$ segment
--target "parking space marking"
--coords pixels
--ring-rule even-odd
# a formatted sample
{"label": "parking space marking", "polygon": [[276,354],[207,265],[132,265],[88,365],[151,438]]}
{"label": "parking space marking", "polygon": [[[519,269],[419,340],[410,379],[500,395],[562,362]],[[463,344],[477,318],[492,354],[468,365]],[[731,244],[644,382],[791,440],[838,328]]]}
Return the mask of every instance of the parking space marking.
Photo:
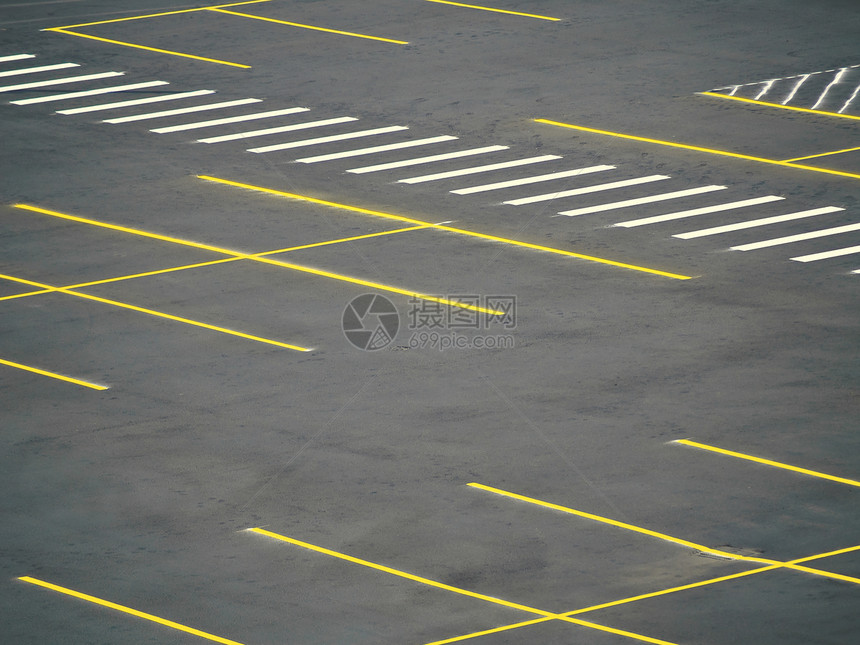
{"label": "parking space marking", "polygon": [[427,0],[425,1],[441,4],[443,4],[472,9],[481,10],[490,12],[507,14],[549,21],[560,21],[560,18],[546,16],[501,9],[483,6],[479,6],[446,0]]}
{"label": "parking space marking", "polygon": [[432,137],[407,141],[396,143],[339,152],[297,159],[296,162],[309,164],[354,157],[380,153],[390,151],[435,144],[459,139],[458,137],[450,135],[441,135]]}
{"label": "parking space marking", "polygon": [[492,145],[453,152],[416,158],[359,168],[350,169],[345,172],[356,174],[362,174],[418,165],[440,161],[495,152],[509,149],[509,146],[497,145]]}
{"label": "parking space marking", "polygon": [[120,92],[129,92],[135,90],[159,86],[168,85],[170,82],[157,80],[138,83],[107,87],[97,89],[43,96],[13,101],[9,103],[16,105],[27,105],[73,99],[82,97],[99,95]]}
{"label": "parking space marking", "polygon": [[32,54],[17,54],[13,55],[0,56],[0,63],[35,58],[36,56]]}
{"label": "parking space marking", "polygon": [[439,230],[461,235],[533,250],[585,260],[593,262],[680,280],[690,279],[693,277],[639,266],[554,248],[453,227],[443,224],[436,224],[412,218],[319,199],[278,190],[219,178],[205,175],[197,175],[200,179],[225,185],[326,206],[348,211],[391,220],[427,226]]}
{"label": "parking space marking", "polygon": [[[610,165],[600,165],[533,176],[511,180],[480,185],[464,188],[449,191],[454,194],[463,195],[472,194],[517,186],[526,185],[563,178],[579,176],[596,172],[601,172],[616,169],[616,166]],[[549,155],[546,157],[555,158],[562,158],[555,155]]]}
{"label": "parking space marking", "polygon": [[630,179],[584,187],[568,190],[515,199],[503,202],[504,204],[515,205],[523,205],[546,201],[550,201],[566,197],[575,196],[637,185],[670,179],[672,177],[665,175],[649,175]]}
{"label": "parking space marking", "polygon": [[205,128],[227,124],[244,122],[300,113],[309,111],[309,108],[301,107],[294,107],[282,109],[248,114],[225,118],[208,120],[158,128],[149,131],[161,134]]}
{"label": "parking space marking", "polygon": [[[214,94],[215,90],[197,90],[193,91],[174,93],[139,99],[134,99],[104,104],[93,105],[56,111],[58,114],[67,115],[71,115],[130,107],[148,104],[182,99]],[[61,98],[75,98],[70,95],[57,95]],[[30,102],[33,99],[25,99]]]}
{"label": "parking space marking", "polygon": [[788,221],[792,221],[829,213],[843,211],[846,209],[839,207],[824,207],[776,216],[745,221],[732,224],[717,226],[673,235],[672,237],[683,239],[691,239],[762,226]]}
{"label": "parking space marking", "polygon": [[109,389],[109,386],[106,386],[85,381],[53,372],[11,361],[0,358],[0,364],[11,367],[45,376],[59,380],[64,381],[92,389],[101,391]]}
{"label": "parking space marking", "polygon": [[539,156],[526,158],[492,164],[463,168],[456,170],[414,177],[398,180],[398,183],[413,184],[434,181],[456,177],[463,176],[528,165],[560,159],[563,157],[557,155],[543,155]]}
{"label": "parking space marking", "polygon": [[80,65],[76,63],[60,63],[56,64],[10,70],[0,72],[0,77],[4,77],[43,72],[76,67],[80,67]]}
{"label": "parking space marking", "polygon": [[426,585],[490,603],[538,615],[551,620],[559,620],[581,626],[630,638],[635,640],[662,645],[675,645],[666,641],[577,619],[472,591],[443,583],[339,552],[302,541],[261,528],[250,528],[245,531],[260,535],[355,564]]}
{"label": "parking space marking", "polygon": [[780,196],[770,195],[761,197],[737,201],[682,211],[661,215],[626,221],[613,224],[613,226],[627,228],[682,219],[695,216],[730,210],[777,201],[786,199]]}
{"label": "parking space marking", "polygon": [[752,243],[730,247],[731,250],[744,251],[754,250],[801,241],[845,233],[860,230],[860,223],[857,223],[826,229],[770,239]]}
{"label": "parking space marking", "polygon": [[860,151],[860,147],[855,147],[851,148],[843,149],[815,154],[784,160],[790,163],[792,162],[817,158],[852,152]]}
{"label": "parking space marking", "polygon": [[788,470],[853,486],[860,487],[860,481],[835,476],[824,473],[803,468],[751,455],[720,448],[687,439],[682,439],[671,442],[725,455],[755,462],[782,469]]}
{"label": "parking space marking", "polygon": [[249,98],[214,103],[151,113],[146,113],[108,119],[103,120],[104,123],[117,124],[175,116],[183,114],[222,109],[261,102],[263,99]]}
{"label": "parking space marking", "polygon": [[124,75],[126,72],[115,72],[107,72],[48,80],[0,87],[0,92],[7,92],[46,87],[57,85],[67,84],[120,76]]}
{"label": "parking space marking", "polygon": [[786,110],[838,118],[854,120],[860,120],[860,116],[852,115],[809,108],[805,108],[763,101],[742,97],[723,94],[708,91],[699,93],[700,95],[747,103]]}
{"label": "parking space marking", "polygon": [[210,137],[196,140],[200,143],[210,144],[225,142],[275,134],[327,126],[356,121],[359,119],[353,117],[338,117],[308,122],[304,122],[282,126]]}
{"label": "parking space marking", "polygon": [[386,134],[399,131],[408,130],[408,126],[389,126],[379,128],[357,131],[336,135],[305,140],[296,141],[249,149],[248,152],[259,153],[266,153],[333,142]]}
{"label": "parking space marking", "polygon": [[[855,254],[860,253],[860,246],[852,246],[849,247],[800,256],[790,258],[791,260],[801,262],[809,262]],[[857,273],[857,271],[853,271],[852,273]]]}
{"label": "parking space marking", "polygon": [[225,645],[243,645],[236,641],[225,638],[190,627],[141,611],[68,588],[28,576],[21,576],[18,580],[105,607],[141,618],[177,630]]}

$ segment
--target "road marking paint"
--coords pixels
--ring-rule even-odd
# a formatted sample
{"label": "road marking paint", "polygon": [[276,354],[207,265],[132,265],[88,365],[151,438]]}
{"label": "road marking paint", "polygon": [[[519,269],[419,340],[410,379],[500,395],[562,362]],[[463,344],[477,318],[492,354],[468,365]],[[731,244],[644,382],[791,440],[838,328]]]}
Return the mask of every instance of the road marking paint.
{"label": "road marking paint", "polygon": [[711,206],[676,212],[662,215],[631,220],[615,224],[612,226],[624,227],[628,228],[686,218],[704,214],[727,211],[748,206],[756,205],[783,200],[784,197],[770,195],[761,197],[721,204]]}
{"label": "road marking paint", "polygon": [[771,89],[776,79],[770,79],[772,80],[763,81],[763,86],[759,94],[755,98],[755,100],[759,100],[763,96]]}
{"label": "road marking paint", "polygon": [[96,390],[103,391],[110,387],[89,382],[52,372],[4,359],[0,359],[0,364],[45,376]]}
{"label": "road marking paint", "polygon": [[622,201],[560,212],[559,215],[574,216],[624,208],[628,207],[680,198],[722,190],[726,189],[726,186],[712,185],[649,196],[642,198],[626,200]]}
{"label": "road marking paint", "polygon": [[297,159],[295,161],[301,163],[315,163],[352,157],[378,153],[395,150],[434,144],[458,139],[458,137],[449,135],[442,135],[433,137],[402,142],[398,143],[345,151],[341,152]]}
{"label": "road marking paint", "polygon": [[391,126],[379,128],[359,131],[306,140],[297,141],[261,147],[248,149],[249,152],[258,153],[264,153],[282,150],[321,144],[390,133],[410,129],[406,126]]}
{"label": "road marking paint", "polygon": [[226,645],[242,645],[241,643],[215,635],[141,611],[61,586],[28,576],[18,577],[18,580],[83,600],[124,613],[128,614],[212,641]]}
{"label": "road marking paint", "polygon": [[90,80],[95,80],[125,75],[125,72],[106,72],[100,73],[42,81],[0,87],[0,92],[6,92],[45,87],[64,84],[82,82]]}
{"label": "road marking paint", "polygon": [[413,184],[481,173],[503,169],[545,162],[562,158],[561,156],[555,155],[544,155],[534,157],[465,168],[444,172],[420,176],[399,180],[399,183]]}
{"label": "road marking paint", "polygon": [[319,199],[278,190],[204,175],[197,175],[202,180],[277,196],[326,206],[376,217],[419,225],[425,225],[442,231],[504,244],[588,261],[680,280],[687,280],[693,277],[634,265],[569,251],[453,227],[442,224],[436,224],[407,217]]}
{"label": "road marking paint", "polygon": [[860,230],[860,223],[856,223],[847,225],[826,229],[772,239],[730,247],[730,250],[743,251],[755,250],[780,245],[822,237],[841,234],[842,233]]}
{"label": "road marking paint", "polygon": [[856,147],[852,148],[844,149],[839,150],[815,154],[797,158],[784,160],[790,163],[797,161],[816,158],[828,156],[850,152],[854,152],[860,150],[860,147]]}
{"label": "road marking paint", "polygon": [[404,45],[409,43],[405,41],[379,37],[333,29],[286,21],[232,11],[216,8],[210,8],[209,10],[214,12],[241,17],[280,24],[300,28],[353,37],[358,38]]}
{"label": "road marking paint", "polygon": [[257,120],[305,112],[309,111],[309,108],[301,107],[288,108],[224,118],[184,124],[154,129],[149,131],[161,134],[175,132],[211,127],[220,125]]}
{"label": "road marking paint", "polygon": [[138,83],[108,87],[90,90],[43,96],[27,99],[23,99],[15,101],[10,101],[11,104],[20,105],[26,105],[44,103],[97,95],[119,92],[126,92],[134,90],[165,85],[170,83],[163,81],[150,81]]}
{"label": "road marking paint", "polygon": [[630,632],[616,629],[546,611],[518,603],[460,588],[352,556],[336,551],[305,542],[260,528],[250,528],[245,531],[260,535],[368,568],[429,586],[472,598],[556,620],[572,623],[577,625],[660,645],[672,645],[665,641]]}
{"label": "road marking paint", "polygon": [[607,165],[600,165],[552,173],[505,181],[459,189],[449,191],[452,193],[462,195],[471,194],[516,186],[533,184],[551,180],[582,175],[597,172],[615,169],[615,166]]}
{"label": "road marking paint", "polygon": [[836,207],[823,207],[814,209],[776,216],[747,221],[731,224],[718,226],[674,235],[672,237],[683,239],[691,239],[734,231],[740,230],[811,217],[845,210],[844,208]]}
{"label": "road marking paint", "polygon": [[860,92],[860,84],[855,89],[851,95],[843,105],[837,112],[837,113],[841,114],[848,108],[858,95]]}
{"label": "road marking paint", "polygon": [[346,172],[357,174],[361,174],[430,163],[438,161],[447,160],[488,153],[509,149],[508,146],[495,145],[430,156],[415,158],[394,162],[346,170]]}
{"label": "road marking paint", "polygon": [[801,262],[809,262],[855,254],[860,253],[860,246],[849,247],[802,256],[790,258],[791,260]]}
{"label": "road marking paint", "polygon": [[551,21],[559,21],[562,19],[547,16],[525,13],[482,6],[467,4],[446,0],[426,0],[426,1],[440,4],[444,4],[466,8],[486,11],[490,12],[507,14],[544,20]]}
{"label": "road marking paint", "polygon": [[840,82],[842,78],[849,68],[845,67],[846,68],[841,68],[830,83],[825,89],[820,96],[818,100],[812,107],[813,110],[818,108],[819,106],[824,100],[826,96],[832,88],[834,86]]}
{"label": "road marking paint", "polygon": [[196,142],[210,144],[256,137],[286,132],[309,129],[342,123],[357,121],[358,119],[354,117],[338,117],[334,118],[309,122],[305,122],[270,128],[243,132],[200,139]]}
{"label": "road marking paint", "polygon": [[0,63],[34,58],[37,56],[30,54],[18,54],[16,55],[9,55],[0,57]]}
{"label": "road marking paint", "polygon": [[503,204],[516,205],[522,205],[558,199],[573,196],[581,195],[648,183],[670,179],[670,176],[662,175],[652,175],[636,178],[600,184],[572,189],[505,201]]}
{"label": "road marking paint", "polygon": [[[778,468],[800,473],[807,475],[854,486],[860,487],[860,481],[840,477],[779,462],[721,448],[686,439],[682,439],[669,442],[684,445],[741,459],[755,462]],[[852,550],[854,550],[860,547],[853,547]],[[812,558],[825,556],[816,556]]]}
{"label": "road marking paint", "polygon": [[176,100],[207,95],[216,93],[214,90],[198,90],[178,93],[174,93],[139,99],[135,99],[96,105],[87,106],[56,111],[58,114],[69,115],[124,108],[139,105]]}
{"label": "road marking paint", "polygon": [[793,88],[789,94],[781,103],[781,105],[785,105],[791,102],[794,97],[799,89],[812,74],[805,74],[800,76],[800,80],[795,84]]}
{"label": "road marking paint", "polygon": [[[71,25],[67,25],[53,29],[68,29],[121,22],[131,21],[173,15],[196,12],[217,8],[269,2],[271,0],[243,0],[245,1],[195,8],[178,10],[120,18],[111,19]],[[51,29],[46,29],[42,31],[47,31]]]}
{"label": "road marking paint", "polygon": [[75,67],[80,67],[80,65],[75,63],[61,63],[49,65],[5,71],[0,72],[0,77],[4,77],[29,74]]}
{"label": "road marking paint", "polygon": [[[602,130],[544,119],[535,119],[534,122],[570,129],[619,138],[693,151],[746,160],[761,163],[833,175],[855,179],[860,179],[860,174],[846,172],[798,164],[752,156],[731,152],[660,140]],[[716,95],[724,98],[726,95]]]}
{"label": "road marking paint", "polygon": [[102,120],[104,123],[117,124],[167,117],[191,113],[221,109],[254,103],[261,102],[263,99],[248,98],[209,104],[150,113],[139,114]]}
{"label": "road marking paint", "polygon": [[860,120],[860,116],[840,114],[841,113],[786,105],[780,103],[776,103],[761,101],[735,96],[730,96],[713,92],[701,92],[700,95],[754,104],[768,107],[813,114],[824,116]]}

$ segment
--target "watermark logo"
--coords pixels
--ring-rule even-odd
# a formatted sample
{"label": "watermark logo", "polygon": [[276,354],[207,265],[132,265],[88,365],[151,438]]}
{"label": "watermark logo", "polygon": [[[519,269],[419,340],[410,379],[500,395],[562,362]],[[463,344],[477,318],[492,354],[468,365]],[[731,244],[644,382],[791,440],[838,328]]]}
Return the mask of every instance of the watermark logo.
{"label": "watermark logo", "polygon": [[347,340],[357,348],[367,351],[373,351],[385,348],[394,341],[400,326],[400,316],[392,302],[382,295],[376,294],[365,294],[355,298],[348,303],[343,313],[342,322],[342,327]]}

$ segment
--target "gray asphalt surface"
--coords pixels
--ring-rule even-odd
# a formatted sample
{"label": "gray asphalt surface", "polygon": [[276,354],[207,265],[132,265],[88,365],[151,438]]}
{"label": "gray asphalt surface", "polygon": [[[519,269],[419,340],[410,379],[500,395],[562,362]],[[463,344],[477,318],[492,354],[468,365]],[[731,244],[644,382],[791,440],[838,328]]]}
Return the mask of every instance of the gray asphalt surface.
{"label": "gray asphalt surface", "polygon": [[[15,644],[236,642],[250,645],[486,643],[850,644],[859,633],[860,531],[858,512],[858,252],[805,262],[791,259],[860,245],[860,210],[860,151],[783,161],[860,147],[859,64],[860,11],[854,1],[495,1],[476,4],[512,14],[419,0],[278,0],[225,8],[280,23],[206,9],[70,29],[98,40],[44,29],[206,7],[177,1],[0,2],[0,321],[1,641]],[[699,92],[805,75],[830,90],[814,112],[703,95]],[[343,311],[355,297],[369,293],[387,297],[399,314],[399,332],[371,352],[357,348],[343,334]],[[615,169],[466,194],[452,190],[597,165]],[[833,211],[686,240],[672,235],[827,207]],[[357,120],[209,144],[200,139],[345,116]],[[409,129],[256,154],[248,149],[393,126]],[[504,321],[409,295],[517,306]],[[121,123],[105,119],[249,98],[257,103]],[[617,224],[770,196],[771,202],[639,226]],[[559,159],[413,183],[402,179],[546,155]],[[149,130],[294,107],[308,112],[160,133]],[[61,110],[205,89],[215,93],[70,115]],[[371,172],[348,170],[488,146],[507,149]],[[443,136],[451,140],[310,163],[296,159]],[[169,85],[22,104],[13,101],[157,80]],[[729,247],[834,228],[841,232],[744,251]],[[125,75],[17,90],[8,86],[111,71]],[[558,192],[660,175],[648,182],[564,196]],[[768,464],[674,443],[682,439],[768,460]],[[62,63],[80,67],[2,76],[7,71]],[[713,192],[617,204],[710,186]],[[543,194],[556,196],[522,205],[502,203]],[[370,332],[380,319],[372,312],[359,321]],[[593,129],[602,133],[535,122],[537,118]]]}

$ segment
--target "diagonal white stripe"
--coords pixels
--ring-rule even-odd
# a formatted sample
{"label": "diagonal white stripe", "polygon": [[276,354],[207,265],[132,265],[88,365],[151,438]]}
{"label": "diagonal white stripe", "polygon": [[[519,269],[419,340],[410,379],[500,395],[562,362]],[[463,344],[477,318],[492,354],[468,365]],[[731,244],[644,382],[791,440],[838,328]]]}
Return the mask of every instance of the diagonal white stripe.
{"label": "diagonal white stripe", "polygon": [[655,195],[638,199],[634,199],[607,204],[561,212],[560,215],[573,216],[623,208],[638,205],[668,200],[690,196],[726,189],[726,186],[711,185],[697,188]]}
{"label": "diagonal white stripe", "polygon": [[753,205],[757,205],[785,199],[786,198],[772,195],[751,199],[738,201],[711,206],[677,212],[656,216],[622,222],[612,225],[628,228],[686,218],[703,214],[726,211]]}
{"label": "diagonal white stripe", "polygon": [[303,163],[313,163],[378,153],[394,150],[415,147],[448,141],[457,140],[457,136],[444,135],[434,137],[408,141],[398,143],[365,148],[345,151],[342,152],[297,159],[296,162]]}
{"label": "diagonal white stripe", "polygon": [[190,113],[220,109],[260,102],[262,99],[250,98],[210,104],[200,105],[186,108],[182,108],[158,112],[133,115],[103,120],[104,123],[116,124],[132,122],[179,115]]}
{"label": "diagonal white stripe", "polygon": [[[792,261],[808,262],[860,253],[860,246],[853,246],[840,249],[790,258]],[[860,273],[860,269],[850,272],[853,273]]]}
{"label": "diagonal white stripe", "polygon": [[811,217],[845,210],[844,208],[836,207],[824,207],[820,208],[742,222],[714,227],[673,235],[672,237],[683,239],[690,239],[740,230]]}
{"label": "diagonal white stripe", "polygon": [[339,117],[335,118],[294,124],[259,130],[249,131],[200,139],[197,142],[210,144],[256,137],[266,135],[326,126],[359,120],[354,117]]}
{"label": "diagonal white stripe", "polygon": [[327,143],[388,133],[398,131],[407,130],[408,126],[390,126],[381,128],[359,131],[344,134],[305,140],[291,142],[256,148],[248,149],[249,152],[259,153],[263,153]]}
{"label": "diagonal white stripe", "polygon": [[25,68],[0,72],[0,77],[5,77],[50,71],[75,67],[80,67],[80,65],[75,63],[59,63],[61,64],[56,64],[27,68]]}
{"label": "diagonal white stripe", "polygon": [[305,112],[309,111],[309,108],[301,107],[283,109],[224,118],[184,124],[153,129],[151,131],[159,134],[190,130],[216,126],[220,125],[257,120]]}
{"label": "diagonal white stripe", "polygon": [[44,87],[72,83],[82,82],[90,80],[94,80],[124,75],[124,72],[105,72],[101,73],[71,77],[67,77],[58,79],[7,86],[0,87],[0,92],[5,92]]}
{"label": "diagonal white stripe", "polygon": [[133,106],[188,98],[205,95],[214,94],[215,90],[198,90],[186,92],[167,94],[139,99],[135,99],[110,103],[63,110],[58,111],[59,114],[69,115],[129,107]]}
{"label": "diagonal white stripe", "polygon": [[853,231],[860,230],[860,223],[856,223],[848,225],[815,231],[783,237],[771,239],[753,243],[730,247],[730,250],[746,251],[750,250],[754,250],[801,241],[834,235]]}
{"label": "diagonal white stripe", "polygon": [[34,58],[37,56],[30,54],[19,54],[15,55],[9,55],[0,57],[0,63],[4,62],[8,62],[27,59]]}
{"label": "diagonal white stripe", "polygon": [[444,172],[420,176],[399,180],[399,183],[413,184],[439,180],[448,178],[468,175],[521,166],[534,164],[552,160],[560,159],[563,157],[556,155],[544,155],[535,157],[510,161],[465,168]]}
{"label": "diagonal white stripe", "polygon": [[401,161],[347,170],[350,173],[361,174],[430,163],[438,161],[446,160],[487,153],[508,149],[508,146],[503,146],[496,145],[470,149],[449,153],[424,157],[409,159]]}
{"label": "diagonal white stripe", "polygon": [[609,190],[669,179],[669,176],[661,175],[653,175],[578,188],[511,200],[503,202],[504,204],[515,205],[522,205],[539,202]]}
{"label": "diagonal white stripe", "polygon": [[55,94],[14,101],[9,102],[16,105],[26,105],[58,101],[117,92],[123,92],[170,84],[162,80],[146,82],[88,90],[59,94]]}
{"label": "diagonal white stripe", "polygon": [[527,185],[557,179],[583,175],[598,172],[615,169],[616,166],[604,165],[595,166],[564,171],[500,182],[449,191],[455,194],[464,195],[522,185]]}

